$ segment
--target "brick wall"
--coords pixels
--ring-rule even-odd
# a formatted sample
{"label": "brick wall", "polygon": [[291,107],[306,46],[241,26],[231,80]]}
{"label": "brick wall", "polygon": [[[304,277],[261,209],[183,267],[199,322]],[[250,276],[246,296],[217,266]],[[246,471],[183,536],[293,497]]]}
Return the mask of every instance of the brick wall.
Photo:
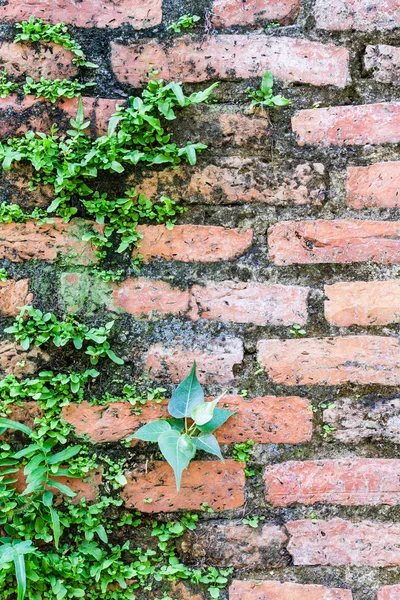
{"label": "brick wall", "polygon": [[[189,208],[172,230],[152,225],[141,225],[143,266],[121,283],[99,283],[89,271],[97,261],[90,243],[81,241],[84,221],[0,225],[0,260],[12,277],[0,285],[2,330],[25,302],[58,313],[75,310],[88,322],[107,313],[117,320],[116,348],[127,361],[126,381],[145,370],[168,391],[186,375],[194,358],[209,397],[227,388],[226,404],[239,413],[217,433],[227,459],[225,463],[198,458],[183,475],[181,494],[177,494],[171,470],[163,461],[148,462],[147,448],[139,443],[127,449],[119,442],[149,420],[165,415],[166,404],[146,406],[141,415],[134,414],[128,402],[92,407],[88,402],[63,408],[63,417],[94,445],[108,444],[113,453],[129,455],[128,483],[120,494],[127,508],[153,514],[198,509],[205,501],[216,512],[201,516],[199,528],[181,541],[182,560],[237,568],[229,590],[229,600],[400,600],[400,470],[399,449],[400,321],[400,135],[400,0],[178,0],[82,0],[78,10],[73,1],[7,1],[0,6],[1,36],[0,62],[17,81],[26,77],[70,77],[78,72],[70,52],[50,45],[34,48],[13,44],[13,23],[35,14],[53,22],[65,20],[98,68],[95,74],[98,96],[83,99],[92,134],[104,132],[113,109],[144,83],[151,63],[165,79],[182,81],[193,91],[208,81],[222,81],[216,92],[217,103],[185,110],[173,125],[175,139],[209,144],[195,167],[185,165],[175,171],[132,169],[110,183],[120,192],[132,185],[152,199],[166,193]],[[29,97],[0,99],[0,132],[3,137],[32,128],[46,132],[55,121],[63,131],[77,107],[76,99],[51,104]],[[28,207],[49,205],[52,193],[45,186],[29,194],[26,183],[30,172],[22,168],[0,174],[0,198]],[[269,69],[275,74],[277,88],[293,101],[289,108],[251,112],[245,89]],[[24,353],[2,333],[0,366],[3,371],[25,375],[53,362],[45,352]],[[201,15],[201,25],[191,34],[171,36],[165,26],[185,12]],[[256,474],[246,479],[242,464],[232,460],[232,445],[251,439],[255,442],[251,462]],[[75,483],[79,492],[93,498],[101,485],[101,472],[87,482]],[[241,521],[249,514],[265,517],[254,530]],[[16,416],[31,421],[37,407],[32,403]],[[296,338],[289,330],[297,322],[307,333]],[[119,259],[123,268],[132,260],[128,254]],[[64,265],[60,257],[73,253],[75,257]],[[90,80],[90,72],[81,70],[82,81]]]}

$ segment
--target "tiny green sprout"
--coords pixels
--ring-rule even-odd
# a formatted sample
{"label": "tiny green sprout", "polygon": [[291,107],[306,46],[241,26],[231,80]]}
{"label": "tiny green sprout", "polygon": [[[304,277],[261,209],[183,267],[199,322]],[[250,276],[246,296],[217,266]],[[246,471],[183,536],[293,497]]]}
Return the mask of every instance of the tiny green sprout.
{"label": "tiny green sprout", "polygon": [[224,461],[219,444],[213,433],[217,429],[227,421],[235,412],[215,407],[225,393],[209,402],[204,401],[204,391],[196,376],[196,363],[194,362],[190,373],[178,386],[174,391],[169,402],[168,409],[171,418],[165,419],[159,419],[148,423],[127,438],[128,442],[132,439],[158,443],[162,455],[172,468],[175,474],[177,490],[179,491],[182,473],[189,465],[199,449],[215,456]]}
{"label": "tiny green sprout", "polygon": [[233,457],[235,461],[247,463],[249,461],[254,443],[253,439],[248,441],[236,444],[233,449]]}
{"label": "tiny green sprout", "polygon": [[262,78],[260,90],[253,91],[249,88],[247,88],[248,98],[252,100],[251,107],[259,106],[270,107],[278,106],[279,107],[286,106],[292,102],[281,95],[274,95],[273,90],[274,80],[271,71],[266,71]]}
{"label": "tiny green sprout", "polygon": [[263,365],[259,365],[261,364],[257,362],[257,366],[254,372],[255,375],[258,375],[263,374],[264,370],[262,366]]}
{"label": "tiny green sprout", "polygon": [[6,269],[2,268],[0,270],[0,282],[4,282],[8,280],[8,273]]}
{"label": "tiny green sprout", "polygon": [[200,509],[205,512],[209,513],[213,513],[216,511],[210,507],[209,506],[207,502],[205,502],[200,505]]}
{"label": "tiny green sprout", "polygon": [[271,22],[266,25],[265,29],[269,29],[278,28],[281,26],[279,22]]}
{"label": "tiny green sprout", "polygon": [[289,334],[295,337],[299,337],[307,335],[307,331],[300,325],[296,323],[294,324],[293,324],[289,332]]}
{"label": "tiny green sprout", "polygon": [[9,80],[7,71],[5,68],[4,70],[0,72],[0,98],[5,98],[17,88],[18,88],[18,84],[16,84]]}
{"label": "tiny green sprout", "polygon": [[310,518],[314,524],[315,523],[317,522],[317,515],[316,517],[315,513],[311,513],[310,516]]}
{"label": "tiny green sprout", "polygon": [[177,21],[171,22],[167,29],[175,32],[176,33],[181,33],[182,29],[193,29],[198,21],[200,21],[200,17],[196,15],[184,14],[186,15],[181,16]]}
{"label": "tiny green sprout", "polygon": [[246,398],[248,395],[248,390],[246,389],[244,389],[240,391],[240,396],[244,398]]}
{"label": "tiny green sprout", "polygon": [[153,499],[149,497],[147,497],[143,499],[143,502],[147,504],[149,504],[153,502]]}
{"label": "tiny green sprout", "polygon": [[321,437],[324,439],[328,438],[335,430],[336,432],[336,428],[331,426],[327,424],[324,424],[322,428],[323,432],[322,430]]}
{"label": "tiny green sprout", "polygon": [[257,515],[250,517],[245,517],[242,522],[252,528],[257,528],[259,525],[261,521],[265,520],[265,517],[263,516],[255,516]]}

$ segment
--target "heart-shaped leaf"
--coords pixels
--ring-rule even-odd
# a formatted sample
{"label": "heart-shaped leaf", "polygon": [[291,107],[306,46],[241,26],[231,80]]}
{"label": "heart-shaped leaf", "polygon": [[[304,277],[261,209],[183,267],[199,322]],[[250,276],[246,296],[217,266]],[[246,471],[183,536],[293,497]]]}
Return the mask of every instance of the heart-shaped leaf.
{"label": "heart-shaped leaf", "polygon": [[230,411],[225,409],[215,408],[213,418],[204,425],[198,425],[198,428],[203,432],[209,433],[214,431],[222,425],[232,416],[237,413],[234,411]]}
{"label": "heart-shaped leaf", "polygon": [[216,438],[210,433],[201,433],[197,438],[193,438],[193,441],[197,449],[202,450],[210,454],[216,455],[221,461],[225,461],[221,453],[220,447]]}
{"label": "heart-shaped leaf", "polygon": [[174,391],[170,400],[168,407],[169,412],[173,417],[180,418],[190,417],[192,412],[195,407],[204,402],[204,393],[196,375],[196,362],[194,362],[190,373],[178,386]]}
{"label": "heart-shaped leaf", "polygon": [[154,442],[158,441],[159,437],[162,433],[170,431],[171,427],[169,423],[165,420],[160,419],[148,423],[140,428],[133,434],[126,439],[129,441],[132,439],[137,439],[145,441]]}
{"label": "heart-shaped leaf", "polygon": [[181,477],[183,470],[187,468],[189,464],[196,452],[196,448],[191,438],[186,434],[181,434],[174,430],[164,432],[160,435],[158,441],[160,449],[164,457],[173,469],[175,476],[177,489],[179,492],[181,481]]}
{"label": "heart-shaped leaf", "polygon": [[217,398],[213,401],[209,402],[205,402],[201,404],[194,408],[191,414],[191,418],[195,421],[196,425],[204,425],[212,419],[216,405],[218,402],[219,398]]}

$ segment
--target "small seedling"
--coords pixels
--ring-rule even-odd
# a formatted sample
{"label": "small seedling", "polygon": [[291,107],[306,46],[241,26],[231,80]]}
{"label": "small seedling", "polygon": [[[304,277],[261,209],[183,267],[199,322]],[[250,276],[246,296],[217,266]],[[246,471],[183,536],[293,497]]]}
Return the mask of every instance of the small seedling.
{"label": "small seedling", "polygon": [[182,29],[193,29],[198,21],[200,21],[200,16],[195,15],[184,14],[186,15],[181,16],[177,21],[171,22],[167,29],[175,32],[176,33],[181,33]]}
{"label": "small seedling", "polygon": [[289,332],[289,334],[295,337],[299,337],[307,335],[307,332],[301,325],[297,324],[293,324]]}
{"label": "small seedling", "polygon": [[250,517],[247,517],[243,519],[243,523],[251,527],[252,528],[257,528],[259,525],[261,521],[265,520],[265,518],[264,516],[258,517],[260,516],[254,516]]}
{"label": "small seedling", "polygon": [[13,82],[8,79],[8,74],[6,69],[4,69],[0,74],[0,98],[5,98],[17,88],[18,88],[18,84],[13,83]]}
{"label": "small seedling", "polygon": [[273,90],[274,80],[271,71],[266,71],[262,78],[260,90],[253,91],[249,88],[247,88],[248,97],[252,100],[251,107],[260,106],[271,107],[278,106],[282,107],[291,103],[291,101],[281,95],[274,95]]}
{"label": "small seedling", "polygon": [[324,424],[322,428],[323,432],[322,430],[321,437],[324,439],[328,438],[335,430],[336,432],[336,428],[331,426],[327,424]]}
{"label": "small seedling", "polygon": [[0,271],[0,282],[4,282],[8,280],[8,273],[5,268],[1,268]]}
{"label": "small seedling", "polygon": [[180,489],[182,471],[186,469],[198,450],[202,450],[217,457],[222,461],[224,460],[217,440],[212,433],[227,421],[235,412],[215,407],[224,394],[209,402],[204,402],[204,392],[196,376],[196,363],[194,362],[190,373],[174,391],[168,406],[168,410],[171,418],[152,421],[142,427],[126,440],[136,439],[158,443],[161,453],[172,468],[175,474],[177,489]]}
{"label": "small seedling", "polygon": [[253,439],[246,442],[235,444],[233,451],[233,457],[235,461],[247,463],[249,461],[254,443]]}

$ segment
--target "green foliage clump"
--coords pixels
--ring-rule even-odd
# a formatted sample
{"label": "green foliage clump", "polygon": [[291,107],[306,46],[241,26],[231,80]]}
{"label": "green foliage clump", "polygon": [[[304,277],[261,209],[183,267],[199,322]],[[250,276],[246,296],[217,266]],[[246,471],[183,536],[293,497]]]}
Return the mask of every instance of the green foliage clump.
{"label": "green foliage clump", "polygon": [[9,80],[7,71],[5,68],[4,70],[0,72],[0,98],[5,98],[17,88],[18,88],[18,84],[16,84]]}
{"label": "green foliage clump", "polygon": [[67,80],[68,79],[60,80],[48,80],[42,77],[38,82],[34,81],[31,77],[27,77],[26,82],[23,87],[24,95],[32,94],[38,97],[43,97],[50,100],[53,103],[63,97],[70,98],[79,97],[86,88],[96,85],[96,83],[90,82],[91,83],[82,84],[77,81]]}
{"label": "green foliage clump", "polygon": [[104,282],[118,282],[124,279],[124,270],[120,269],[115,271],[111,270],[107,270],[99,268],[94,268],[90,270],[90,274],[91,274],[98,279]]}
{"label": "green foliage clump", "polygon": [[195,455],[197,450],[201,450],[216,456],[222,461],[224,460],[217,440],[212,433],[222,425],[235,413],[225,409],[215,408],[218,402],[224,394],[209,402],[204,402],[204,392],[196,376],[196,363],[194,362],[191,372],[179,386],[174,391],[168,406],[168,410],[172,418],[166,419],[159,419],[146,424],[128,438],[158,443],[161,452],[174,471],[177,489],[180,490],[181,475]]}
{"label": "green foliage clump", "polygon": [[47,43],[54,43],[59,45],[72,52],[74,56],[73,62],[78,65],[94,68],[98,68],[95,64],[88,62],[81,46],[73,38],[69,32],[67,27],[64,23],[50,24],[32,15],[29,20],[20,23],[16,23],[15,27],[19,32],[14,39],[15,43],[22,42],[36,42],[41,41]]}
{"label": "green foliage clump", "polygon": [[251,105],[252,107],[259,106],[272,107],[276,106],[280,107],[289,105],[291,101],[281,95],[274,95],[273,91],[274,81],[271,71],[266,71],[262,77],[261,86],[259,90],[254,91],[247,87],[248,97],[252,100]]}
{"label": "green foliage clump", "polygon": [[190,29],[194,28],[196,23],[200,21],[200,17],[196,15],[185,14],[180,17],[177,21],[171,22],[167,29],[175,32],[176,33],[181,33],[182,29]]}
{"label": "green foliage clump", "polygon": [[7,281],[9,276],[7,270],[3,268],[0,268],[0,282],[4,282]]}
{"label": "green foliage clump", "polygon": [[52,313],[45,313],[30,306],[26,306],[21,309],[12,326],[5,329],[6,333],[12,333],[25,351],[33,344],[38,347],[50,341],[57,347],[62,347],[72,340],[75,349],[80,350],[86,342],[94,344],[86,347],[85,354],[89,355],[92,364],[97,364],[99,358],[107,356],[114,362],[118,364],[123,364],[123,360],[115,355],[107,340],[115,321],[108,322],[105,326],[91,328],[80,322],[72,315],[68,315],[61,321]]}

